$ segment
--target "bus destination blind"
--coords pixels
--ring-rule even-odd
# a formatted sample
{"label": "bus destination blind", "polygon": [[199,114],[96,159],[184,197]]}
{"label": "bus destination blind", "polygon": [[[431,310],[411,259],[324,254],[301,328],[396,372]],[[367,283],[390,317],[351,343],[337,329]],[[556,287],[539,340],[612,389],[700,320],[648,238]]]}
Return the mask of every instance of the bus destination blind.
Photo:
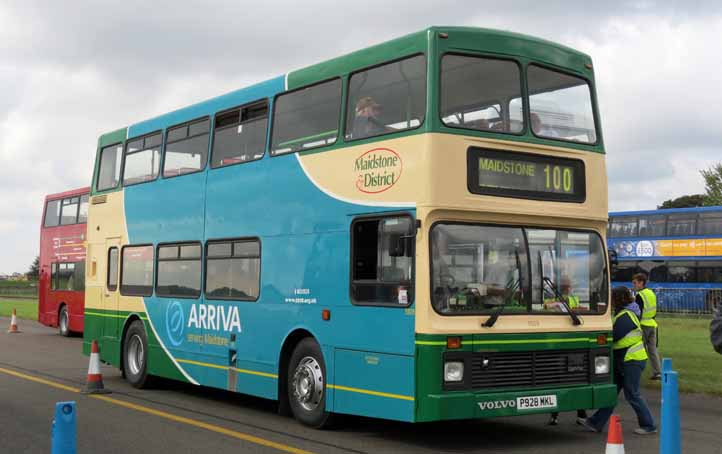
{"label": "bus destination blind", "polygon": [[468,187],[471,192],[476,194],[567,202],[583,202],[586,196],[584,163],[580,160],[472,147],[468,151],[467,165],[468,169]]}

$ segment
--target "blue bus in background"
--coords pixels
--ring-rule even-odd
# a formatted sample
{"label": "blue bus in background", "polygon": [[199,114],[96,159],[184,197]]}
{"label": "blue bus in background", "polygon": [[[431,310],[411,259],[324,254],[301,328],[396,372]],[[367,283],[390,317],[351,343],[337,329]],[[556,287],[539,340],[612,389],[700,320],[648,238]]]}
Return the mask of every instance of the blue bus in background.
{"label": "blue bus in background", "polygon": [[635,273],[644,272],[649,276],[649,286],[658,293],[659,311],[672,312],[708,312],[722,300],[722,206],[708,207],[619,212],[609,213],[608,238],[608,248],[617,255],[617,264],[612,271],[612,285],[631,285],[631,278]]}

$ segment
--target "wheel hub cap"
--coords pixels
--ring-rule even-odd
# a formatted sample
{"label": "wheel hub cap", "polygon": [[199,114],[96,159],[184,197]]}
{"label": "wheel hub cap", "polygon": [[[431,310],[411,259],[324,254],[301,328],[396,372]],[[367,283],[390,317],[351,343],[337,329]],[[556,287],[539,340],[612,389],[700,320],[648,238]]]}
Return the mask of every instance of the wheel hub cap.
{"label": "wheel hub cap", "polygon": [[137,375],[142,370],[143,362],[143,357],[144,353],[142,341],[138,335],[134,335],[130,340],[128,350],[128,365],[133,375]]}
{"label": "wheel hub cap", "polygon": [[294,372],[293,379],[293,391],[294,397],[300,406],[306,410],[311,411],[317,408],[321,401],[323,396],[323,376],[321,368],[317,361],[311,357],[304,357],[299,363]]}

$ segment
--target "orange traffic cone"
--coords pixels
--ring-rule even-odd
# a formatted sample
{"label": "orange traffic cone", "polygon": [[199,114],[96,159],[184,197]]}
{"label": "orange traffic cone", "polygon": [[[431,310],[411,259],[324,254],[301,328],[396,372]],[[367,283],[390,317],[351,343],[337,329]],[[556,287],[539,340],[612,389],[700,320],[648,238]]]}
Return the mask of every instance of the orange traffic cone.
{"label": "orange traffic cone", "polygon": [[610,419],[608,433],[608,437],[605,454],[625,454],[621,423],[620,419],[618,415],[612,415]]}
{"label": "orange traffic cone", "polygon": [[107,394],[112,392],[104,387],[100,365],[99,348],[96,340],[92,341],[90,358],[86,384],[82,387],[81,392],[83,394]]}
{"label": "orange traffic cone", "polygon": [[7,332],[12,334],[13,333],[18,333],[22,332],[18,329],[17,322],[16,309],[13,309],[10,326],[9,330]]}

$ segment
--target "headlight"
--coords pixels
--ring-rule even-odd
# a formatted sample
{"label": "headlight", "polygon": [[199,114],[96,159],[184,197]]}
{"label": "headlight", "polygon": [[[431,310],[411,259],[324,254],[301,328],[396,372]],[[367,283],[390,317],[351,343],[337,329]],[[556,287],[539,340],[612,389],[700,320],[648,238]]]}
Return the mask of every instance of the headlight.
{"label": "headlight", "polygon": [[463,380],[464,372],[464,362],[454,361],[452,362],[446,362],[444,366],[444,377],[446,382],[459,382]]}
{"label": "headlight", "polygon": [[599,375],[608,374],[610,369],[610,360],[608,356],[596,356],[595,359],[595,374]]}

